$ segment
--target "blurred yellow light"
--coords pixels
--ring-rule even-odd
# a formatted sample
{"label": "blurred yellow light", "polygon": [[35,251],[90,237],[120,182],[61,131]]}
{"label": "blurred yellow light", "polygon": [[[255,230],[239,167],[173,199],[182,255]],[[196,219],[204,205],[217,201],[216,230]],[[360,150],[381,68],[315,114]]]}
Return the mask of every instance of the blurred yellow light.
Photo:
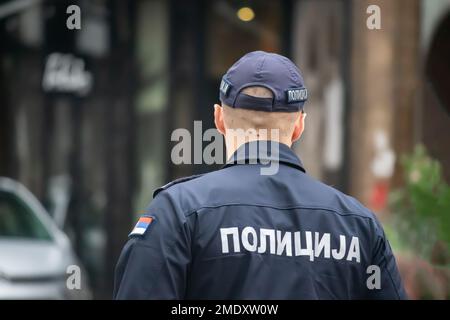
{"label": "blurred yellow light", "polygon": [[242,7],[237,11],[237,15],[240,20],[247,22],[253,20],[255,16],[255,14],[252,8],[248,7]]}

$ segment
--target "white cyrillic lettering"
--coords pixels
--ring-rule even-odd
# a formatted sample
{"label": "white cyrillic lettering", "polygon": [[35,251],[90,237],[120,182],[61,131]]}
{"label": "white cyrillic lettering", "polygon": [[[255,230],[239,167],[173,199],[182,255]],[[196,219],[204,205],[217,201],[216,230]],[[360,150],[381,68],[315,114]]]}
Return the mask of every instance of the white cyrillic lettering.
{"label": "white cyrillic lettering", "polygon": [[348,261],[352,261],[353,258],[356,258],[356,260],[359,264],[360,260],[360,253],[359,238],[353,236],[351,241],[347,258]]}
{"label": "white cyrillic lettering", "polygon": [[269,237],[269,242],[270,252],[271,254],[275,254],[275,231],[270,229],[262,229],[264,228],[260,229],[260,245],[258,249],[258,253],[262,253],[266,252],[267,248],[267,244],[266,237]]}
{"label": "white cyrillic lettering", "polygon": [[282,231],[278,230],[277,231],[276,233],[277,237],[277,255],[282,255],[283,252],[286,248],[286,255],[288,256],[292,256],[292,241],[291,232],[285,232],[284,237],[281,236]]}
{"label": "white cyrillic lettering", "polygon": [[[242,232],[242,242],[243,248],[251,252],[255,252],[257,249],[257,235],[255,229],[251,227],[245,227]],[[253,239],[252,238],[253,242],[252,245],[249,240],[249,235],[251,234]]]}
{"label": "white cyrillic lettering", "polygon": [[222,253],[229,253],[228,236],[228,235],[232,235],[233,236],[233,240],[234,252],[240,252],[240,248],[238,232],[238,228],[236,227],[232,227],[228,228],[222,228],[220,229],[221,237],[222,249]]}
{"label": "white cyrillic lettering", "polygon": [[331,239],[330,233],[324,233],[319,242],[319,233],[315,231],[315,248],[314,246],[315,257],[319,257],[323,249],[324,251],[324,257],[326,258],[330,258],[330,237]]}
{"label": "white cyrillic lettering", "polygon": [[340,260],[344,258],[345,257],[346,247],[346,238],[344,235],[340,235],[340,247],[338,252],[337,249],[332,249],[332,255],[334,259]]}
{"label": "white cyrillic lettering", "polygon": [[[220,228],[222,253],[228,253],[232,252],[237,253],[241,252],[241,245],[244,250],[249,252],[266,253],[289,256],[309,256],[309,261],[314,261],[315,258],[320,257],[331,259],[341,260],[346,257],[346,261],[355,261],[360,263],[361,259],[359,237],[352,236],[348,250],[346,246],[348,242],[345,235],[339,235],[339,246],[335,248],[331,249],[331,234],[308,231],[301,231],[291,232],[279,230],[261,228],[258,235],[258,230],[253,227],[247,226],[243,228],[241,234],[239,227]],[[230,248],[229,239],[231,234],[232,238],[233,248]]]}
{"label": "white cyrillic lettering", "polygon": [[308,256],[310,257],[310,261],[314,261],[314,252],[312,246],[313,245],[312,240],[312,234],[309,230],[305,232],[306,242],[306,248],[301,248],[301,243],[300,232],[294,232],[294,240],[295,252],[295,256]]}

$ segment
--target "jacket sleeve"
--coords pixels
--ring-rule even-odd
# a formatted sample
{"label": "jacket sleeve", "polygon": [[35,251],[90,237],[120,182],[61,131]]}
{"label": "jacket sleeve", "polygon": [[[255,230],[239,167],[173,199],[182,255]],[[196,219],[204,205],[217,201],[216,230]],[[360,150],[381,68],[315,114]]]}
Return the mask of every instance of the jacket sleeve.
{"label": "jacket sleeve", "polygon": [[380,276],[379,288],[373,288],[370,290],[368,295],[369,299],[384,299],[389,300],[408,299],[407,294],[406,294],[393,252],[382,227],[378,220],[375,220],[376,227],[376,237],[375,244],[373,248],[372,265],[379,267],[379,278]]}
{"label": "jacket sleeve", "polygon": [[189,228],[185,216],[170,199],[167,192],[161,192],[152,202],[144,215],[153,219],[143,235],[131,235],[120,256],[115,271],[114,299],[183,299],[185,294],[188,269],[191,258],[190,247],[191,242]]}

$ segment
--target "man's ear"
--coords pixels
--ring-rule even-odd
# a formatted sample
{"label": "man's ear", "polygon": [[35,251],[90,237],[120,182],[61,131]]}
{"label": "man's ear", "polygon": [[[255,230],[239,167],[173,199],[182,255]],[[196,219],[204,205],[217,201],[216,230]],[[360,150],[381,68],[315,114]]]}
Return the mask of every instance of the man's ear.
{"label": "man's ear", "polygon": [[299,116],[295,122],[294,128],[292,136],[292,142],[294,142],[298,140],[301,136],[303,132],[305,127],[305,123],[306,113],[302,112],[301,112]]}
{"label": "man's ear", "polygon": [[223,109],[220,105],[216,104],[214,106],[214,122],[217,130],[223,135],[225,135],[225,127],[223,115]]}

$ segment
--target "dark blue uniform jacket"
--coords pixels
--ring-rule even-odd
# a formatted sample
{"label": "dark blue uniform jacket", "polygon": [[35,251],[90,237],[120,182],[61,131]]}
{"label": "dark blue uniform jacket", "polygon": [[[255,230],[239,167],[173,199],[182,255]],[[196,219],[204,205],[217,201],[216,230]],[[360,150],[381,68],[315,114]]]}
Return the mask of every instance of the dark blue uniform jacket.
{"label": "dark blue uniform jacket", "polygon": [[253,142],[241,146],[223,169],[200,176],[179,179],[155,191],[154,198],[147,210],[137,232],[132,233],[120,256],[116,269],[114,297],[118,299],[401,299],[406,297],[394,257],[381,225],[373,214],[356,200],[310,177],[305,171],[301,162],[288,146],[274,142],[260,143]]}

